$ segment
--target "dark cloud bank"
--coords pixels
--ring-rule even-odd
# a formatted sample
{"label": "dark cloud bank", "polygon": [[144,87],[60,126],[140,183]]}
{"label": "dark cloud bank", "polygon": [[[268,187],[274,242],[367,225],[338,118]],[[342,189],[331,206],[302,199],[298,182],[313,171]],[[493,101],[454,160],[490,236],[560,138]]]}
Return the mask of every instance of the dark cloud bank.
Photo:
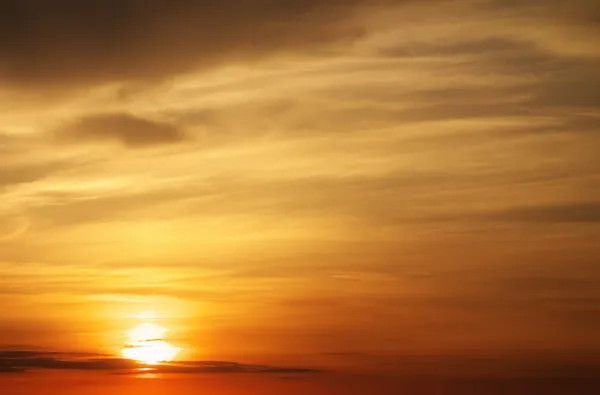
{"label": "dark cloud bank", "polygon": [[259,58],[267,54],[304,52],[313,48],[322,48],[357,36],[360,32],[352,21],[355,13],[366,7],[366,2],[354,0],[210,0],[205,1],[185,0],[116,0],[94,1],[64,0],[3,0],[0,4],[0,80],[21,86],[62,85],[161,77],[199,66]]}
{"label": "dark cloud bank", "polygon": [[[335,384],[339,390],[350,389],[349,385],[359,385],[354,390],[368,388],[375,393],[399,393],[498,394],[543,394],[547,395],[594,394],[600,389],[599,368],[595,363],[584,364],[562,363],[558,361],[527,361],[472,358],[414,357],[385,357],[359,353],[338,353],[329,356],[349,360],[358,358],[363,361],[376,361],[377,371],[353,376],[331,372],[323,377],[326,383]],[[308,378],[323,371],[315,369],[242,364],[234,362],[208,361],[192,361],[153,366],[151,370],[140,372],[139,367],[148,367],[128,360],[90,354],[9,350],[0,352],[0,374],[16,374],[34,370],[89,371],[106,372],[121,375],[139,375],[160,373],[177,374],[266,374],[281,378]],[[395,369],[395,373],[390,375],[390,368]],[[478,372],[473,376],[470,372]]]}
{"label": "dark cloud bank", "polygon": [[[65,0],[1,0],[0,5],[0,82],[23,88],[30,87],[86,85],[104,82],[162,78],[201,67],[255,60],[274,55],[308,55],[336,49],[338,45],[350,43],[368,33],[366,21],[371,10],[378,6],[393,7],[407,4],[446,3],[438,0],[421,1],[415,0],[206,0],[115,0],[93,1]],[[597,2],[589,0],[530,1],[526,2],[488,0],[473,3],[474,10],[495,11],[502,15],[515,13],[534,16],[536,21],[546,23],[541,29],[545,40],[554,40],[554,36],[546,37],[546,30],[558,29],[558,35],[571,38],[575,47],[599,31]],[[471,3],[464,1],[454,1],[458,6]]]}
{"label": "dark cloud bank", "polygon": [[[68,353],[18,350],[0,351],[0,372],[7,373],[14,373],[37,369],[68,370],[111,371],[123,374],[140,373],[134,369],[147,366],[139,364],[132,360],[110,357],[98,354],[82,353]],[[194,374],[207,373],[262,373],[285,374],[308,374],[321,372],[316,369],[293,367],[281,367],[262,365],[253,365],[234,362],[214,361],[185,361],[169,364],[152,366],[152,373],[190,373]]]}
{"label": "dark cloud bank", "polygon": [[[468,377],[475,376],[493,378],[508,377],[592,379],[600,377],[600,366],[596,361],[597,353],[590,352],[580,355],[575,360],[567,355],[546,355],[530,356],[526,358],[504,357],[448,356],[405,356],[350,352],[323,353],[323,357],[349,363],[358,361],[380,372],[394,372],[398,375],[406,377]],[[147,366],[128,359],[117,358],[106,354],[90,353],[75,353],[6,349],[0,351],[0,372],[20,372],[37,369],[68,370],[111,371],[125,374],[136,373],[135,369]],[[314,368],[249,364],[225,361],[179,361],[167,364],[152,366],[154,372],[165,373],[255,373],[300,374],[323,373],[323,370]]]}

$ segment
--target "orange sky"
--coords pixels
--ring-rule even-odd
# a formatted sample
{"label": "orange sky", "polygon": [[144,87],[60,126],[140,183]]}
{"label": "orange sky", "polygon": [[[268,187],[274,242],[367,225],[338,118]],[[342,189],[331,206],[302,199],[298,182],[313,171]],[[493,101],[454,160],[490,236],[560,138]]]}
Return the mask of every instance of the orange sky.
{"label": "orange sky", "polygon": [[419,1],[266,1],[222,0],[218,2],[108,0],[95,7],[65,0],[51,2],[10,0],[0,3],[0,268],[0,347],[117,353],[140,311],[154,310],[188,359],[222,358],[328,366],[382,366],[389,358],[436,356],[576,355],[600,351],[600,250],[600,138],[600,52],[595,0],[505,2],[498,0]]}

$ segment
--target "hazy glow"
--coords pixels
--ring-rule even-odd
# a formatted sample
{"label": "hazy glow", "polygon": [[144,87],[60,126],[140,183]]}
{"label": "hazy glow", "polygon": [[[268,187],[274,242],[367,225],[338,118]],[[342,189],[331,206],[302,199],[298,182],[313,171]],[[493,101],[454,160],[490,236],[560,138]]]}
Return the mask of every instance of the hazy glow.
{"label": "hazy glow", "polygon": [[155,319],[159,318],[154,311],[148,310],[138,313],[131,316],[132,318],[145,319],[149,320],[150,319]]}
{"label": "hazy glow", "polygon": [[144,322],[137,325],[127,332],[127,339],[125,347],[122,350],[122,355],[126,358],[141,362],[147,364],[156,364],[162,362],[168,362],[174,360],[180,349],[172,345],[163,338],[168,329],[156,324]]}
{"label": "hazy glow", "polygon": [[152,323],[141,323],[136,326],[127,332],[128,338],[135,342],[145,341],[145,342],[153,340],[162,339],[167,330],[159,325]]}
{"label": "hazy glow", "polygon": [[179,348],[175,347],[164,341],[152,341],[146,344],[135,346],[130,346],[124,349],[123,350],[123,356],[127,358],[148,364],[156,364],[162,362],[168,362],[173,360],[179,351]]}

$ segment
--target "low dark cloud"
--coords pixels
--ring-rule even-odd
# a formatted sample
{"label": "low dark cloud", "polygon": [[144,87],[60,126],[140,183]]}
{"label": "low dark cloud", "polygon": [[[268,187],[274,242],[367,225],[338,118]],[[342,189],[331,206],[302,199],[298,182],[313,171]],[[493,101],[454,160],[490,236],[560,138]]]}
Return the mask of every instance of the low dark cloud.
{"label": "low dark cloud", "polygon": [[72,0],[8,0],[0,2],[0,81],[20,86],[36,87],[164,77],[199,66],[255,59],[277,53],[296,54],[354,38],[359,32],[352,26],[352,16],[363,2],[354,0],[254,0],[212,0],[199,2],[192,0],[114,0],[87,2]]}
{"label": "low dark cloud", "polygon": [[129,147],[140,147],[156,145],[177,143],[185,139],[185,134],[176,126],[171,124],[138,117],[125,113],[112,113],[85,116],[60,128],[56,132],[57,137],[61,140],[74,142],[115,140]]}
{"label": "low dark cloud", "polygon": [[[140,363],[127,359],[110,357],[89,353],[69,353],[21,350],[0,350],[0,372],[9,373],[15,373],[35,369],[111,371],[124,374],[141,374],[137,369],[141,367]],[[221,361],[184,361],[161,365],[155,365],[149,373],[262,373],[285,374],[307,374],[320,372],[320,370],[308,368],[290,367],[280,367],[264,365],[255,365]]]}
{"label": "low dark cloud", "polygon": [[[213,361],[192,361],[188,362],[182,362],[158,366],[150,373],[186,373],[190,374],[199,373],[261,373],[284,374],[308,374],[321,372],[321,370],[307,368],[285,367],[278,367],[262,365],[252,365],[233,362]],[[139,372],[134,371],[122,372],[128,374],[139,374]]]}

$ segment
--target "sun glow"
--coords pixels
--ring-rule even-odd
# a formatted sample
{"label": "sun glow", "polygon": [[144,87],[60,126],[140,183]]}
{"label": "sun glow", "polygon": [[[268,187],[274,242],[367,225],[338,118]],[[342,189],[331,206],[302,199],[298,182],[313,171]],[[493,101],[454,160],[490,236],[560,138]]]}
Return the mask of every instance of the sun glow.
{"label": "sun glow", "polygon": [[150,320],[159,318],[155,313],[155,312],[151,310],[147,310],[131,316],[133,318],[143,319]]}
{"label": "sun glow", "polygon": [[150,365],[172,361],[176,356],[180,350],[180,348],[173,346],[165,339],[165,335],[169,330],[157,324],[149,322],[142,322],[137,325],[127,332],[127,338],[125,346],[122,350],[122,355],[126,358]]}

